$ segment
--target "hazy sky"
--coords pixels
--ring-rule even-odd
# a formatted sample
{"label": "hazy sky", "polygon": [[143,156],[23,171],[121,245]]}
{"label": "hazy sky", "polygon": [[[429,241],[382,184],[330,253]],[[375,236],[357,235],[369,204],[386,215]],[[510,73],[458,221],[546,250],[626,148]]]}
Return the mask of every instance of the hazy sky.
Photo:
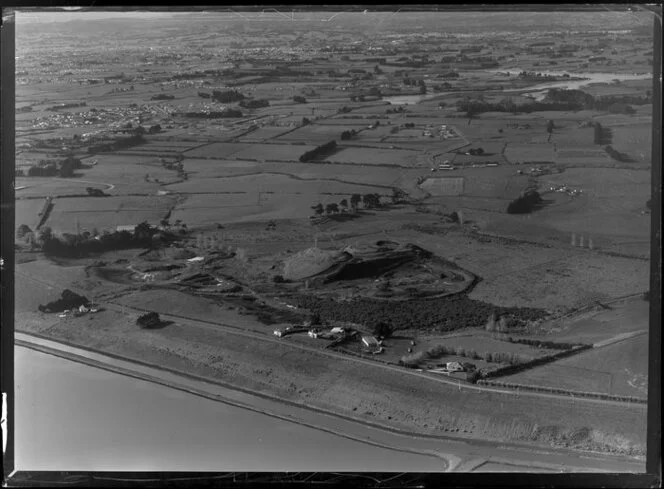
{"label": "hazy sky", "polygon": [[16,18],[18,23],[41,23],[64,22],[74,20],[100,20],[114,18],[149,19],[168,18],[178,14],[171,12],[111,11],[106,12],[102,11],[85,12],[69,11],[64,10],[55,12],[51,11],[45,12],[38,12],[27,9],[22,11],[17,11]]}

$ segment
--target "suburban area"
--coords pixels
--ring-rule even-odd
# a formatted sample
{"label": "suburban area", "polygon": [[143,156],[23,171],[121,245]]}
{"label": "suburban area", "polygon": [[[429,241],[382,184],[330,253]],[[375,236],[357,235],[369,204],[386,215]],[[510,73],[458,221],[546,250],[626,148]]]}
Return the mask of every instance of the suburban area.
{"label": "suburban area", "polygon": [[243,15],[225,11],[182,13],[153,20],[112,18],[104,21],[17,22],[16,32],[15,329],[24,342],[47,340],[202,379],[292,406],[418,436],[513,444],[644,463],[646,447],[649,300],[649,282],[653,40],[651,17],[642,13],[396,13],[287,12],[268,9]]}

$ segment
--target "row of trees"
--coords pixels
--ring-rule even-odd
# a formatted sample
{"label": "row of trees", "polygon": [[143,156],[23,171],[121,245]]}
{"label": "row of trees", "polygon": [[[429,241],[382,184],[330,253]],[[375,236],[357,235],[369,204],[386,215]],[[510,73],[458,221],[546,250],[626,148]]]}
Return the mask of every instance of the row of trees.
{"label": "row of trees", "polygon": [[23,236],[26,241],[31,239],[33,244],[41,246],[43,252],[49,255],[73,257],[83,256],[92,253],[101,253],[113,250],[152,246],[162,240],[167,241],[175,239],[175,235],[157,229],[146,222],[142,222],[136,226],[132,232],[123,230],[111,232],[105,231],[100,235],[96,229],[91,232],[84,232],[79,234],[65,233],[58,237],[52,231],[50,227],[43,227],[36,236],[29,237],[26,232]]}
{"label": "row of trees", "polygon": [[598,122],[594,122],[593,126],[594,130],[594,144],[602,145],[606,145],[612,143],[612,129],[603,126]]}
{"label": "row of trees", "polygon": [[328,155],[332,153],[336,150],[336,141],[332,140],[333,141],[328,142],[302,154],[299,159],[300,162],[308,162]]}
{"label": "row of trees", "polygon": [[[335,214],[341,212],[346,212],[349,208],[355,213],[361,203],[365,209],[379,208],[383,205],[380,193],[369,193],[364,195],[358,194],[353,194],[350,198],[350,208],[348,200],[344,198],[338,203],[328,203],[325,207],[319,203],[312,207],[316,215],[329,214]],[[404,202],[408,198],[408,194],[404,191],[398,188],[393,188],[391,198],[393,204],[398,204]]]}
{"label": "row of trees", "polygon": [[221,111],[204,111],[186,112],[181,115],[186,117],[211,119],[218,118],[229,118],[242,117],[243,113],[237,109],[226,108],[225,110]]}
{"label": "row of trees", "polygon": [[344,198],[338,203],[328,203],[325,207],[320,203],[312,207],[316,215],[331,214],[348,211],[349,209],[356,213],[360,204],[362,204],[367,209],[376,208],[381,207],[380,194],[376,193],[364,194],[366,195],[354,194],[350,197],[350,206],[348,200]]}
{"label": "row of trees", "polygon": [[492,363],[500,363],[512,365],[519,365],[534,361],[534,357],[515,353],[501,352],[478,352],[474,349],[466,348],[460,346],[453,347],[440,344],[430,348],[427,350],[404,356],[400,359],[399,364],[406,367],[415,368],[428,359],[437,359],[444,355],[464,357],[475,360],[482,360]]}

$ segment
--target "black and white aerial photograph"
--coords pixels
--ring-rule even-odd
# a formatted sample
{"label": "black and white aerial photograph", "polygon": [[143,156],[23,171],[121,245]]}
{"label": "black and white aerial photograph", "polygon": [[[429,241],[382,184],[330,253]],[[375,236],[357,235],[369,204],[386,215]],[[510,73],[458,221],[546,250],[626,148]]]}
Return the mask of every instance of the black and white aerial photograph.
{"label": "black and white aerial photograph", "polygon": [[659,294],[651,294],[652,223],[661,203],[651,192],[654,165],[661,165],[653,141],[653,107],[660,104],[661,60],[661,7],[610,4],[584,9],[485,8],[313,6],[191,9],[15,8],[13,215],[14,347],[13,460],[17,471],[289,473],[290,481],[338,483],[350,472],[369,488],[410,483],[408,473],[645,473],[649,439],[649,364],[649,321]]}

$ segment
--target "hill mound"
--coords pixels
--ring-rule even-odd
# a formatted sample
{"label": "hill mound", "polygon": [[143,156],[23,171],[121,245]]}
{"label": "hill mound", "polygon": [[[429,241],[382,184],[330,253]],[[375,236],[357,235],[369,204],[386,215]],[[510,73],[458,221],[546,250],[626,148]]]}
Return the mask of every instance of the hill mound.
{"label": "hill mound", "polygon": [[344,252],[323,250],[319,248],[309,248],[291,256],[284,261],[284,278],[288,280],[301,280],[321,273],[338,264],[350,259],[350,255]]}

